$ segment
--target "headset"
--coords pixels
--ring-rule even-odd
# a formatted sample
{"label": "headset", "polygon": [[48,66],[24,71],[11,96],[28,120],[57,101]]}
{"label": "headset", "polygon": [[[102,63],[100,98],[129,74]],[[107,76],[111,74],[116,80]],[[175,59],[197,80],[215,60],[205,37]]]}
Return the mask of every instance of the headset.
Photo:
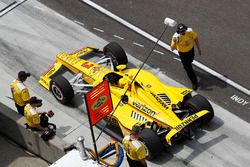
{"label": "headset", "polygon": [[181,23],[177,25],[176,33],[177,32],[179,34],[180,34],[186,31],[188,27],[185,25]]}

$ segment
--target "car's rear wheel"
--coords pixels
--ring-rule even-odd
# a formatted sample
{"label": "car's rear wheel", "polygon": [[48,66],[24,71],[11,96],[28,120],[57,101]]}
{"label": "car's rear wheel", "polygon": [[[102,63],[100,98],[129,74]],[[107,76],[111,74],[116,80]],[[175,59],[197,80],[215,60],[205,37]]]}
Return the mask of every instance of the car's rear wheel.
{"label": "car's rear wheel", "polygon": [[127,55],[126,54],[122,47],[117,43],[115,42],[110,42],[110,43],[106,45],[103,49],[104,54],[110,57],[111,57],[113,64],[116,70],[116,66],[123,64],[127,65],[128,61]]}
{"label": "car's rear wheel", "polygon": [[147,155],[146,159],[148,160],[152,160],[158,155],[163,152],[164,146],[161,141],[159,136],[157,136],[153,130],[146,128],[144,129],[143,129],[141,134],[140,136],[140,140],[144,143],[147,148]]}
{"label": "car's rear wheel", "polygon": [[200,95],[195,95],[187,100],[184,105],[185,108],[189,109],[191,115],[192,114],[196,113],[202,110],[208,110],[209,112],[209,113],[203,116],[197,120],[200,126],[204,125],[208,123],[213,119],[214,115],[214,111],[211,105],[208,100],[204,97]]}
{"label": "car's rear wheel", "polygon": [[54,96],[60,103],[65,104],[70,103],[74,96],[74,91],[72,87],[68,81],[67,79],[62,76],[57,76],[51,80],[51,83],[50,90]]}

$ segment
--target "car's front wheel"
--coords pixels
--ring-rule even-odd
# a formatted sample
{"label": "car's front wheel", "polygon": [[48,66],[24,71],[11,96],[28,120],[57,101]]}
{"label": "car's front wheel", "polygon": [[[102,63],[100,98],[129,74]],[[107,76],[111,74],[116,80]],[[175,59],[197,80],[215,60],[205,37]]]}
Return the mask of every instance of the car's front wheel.
{"label": "car's front wheel", "polygon": [[57,76],[51,80],[50,89],[50,90],[54,96],[60,103],[65,104],[69,103],[73,98],[74,96],[74,91],[72,87],[68,81],[67,79],[62,76]]}

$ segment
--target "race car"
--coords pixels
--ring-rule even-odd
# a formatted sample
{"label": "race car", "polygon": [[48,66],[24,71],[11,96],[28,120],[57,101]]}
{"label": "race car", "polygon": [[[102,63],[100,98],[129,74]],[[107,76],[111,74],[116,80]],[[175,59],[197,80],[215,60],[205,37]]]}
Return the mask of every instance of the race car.
{"label": "race car", "polygon": [[55,62],[40,78],[39,83],[53,94],[56,99],[63,104],[69,104],[77,93],[84,94],[105,80],[109,81],[109,84],[114,111],[105,118],[114,126],[118,127],[121,131],[123,135],[129,134],[134,124],[139,124],[142,128],[141,139],[147,147],[148,153],[147,159],[151,160],[163,150],[164,146],[170,146],[187,137],[193,138],[195,129],[204,125],[210,122],[214,116],[214,112],[212,106],[206,98],[200,95],[196,95],[192,96],[192,90],[188,88],[179,88],[164,84],[153,74],[143,69],[133,68],[128,68],[128,59],[125,51],[117,42],[110,42],[101,50],[90,47],[86,47],[70,54],[60,53],[56,55]]}

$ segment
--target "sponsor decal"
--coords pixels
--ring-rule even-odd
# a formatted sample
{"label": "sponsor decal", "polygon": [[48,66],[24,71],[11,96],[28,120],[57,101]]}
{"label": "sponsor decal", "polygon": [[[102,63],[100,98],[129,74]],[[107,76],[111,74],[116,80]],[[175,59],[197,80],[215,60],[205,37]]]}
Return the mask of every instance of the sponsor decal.
{"label": "sponsor decal", "polygon": [[81,55],[84,55],[87,51],[88,53],[89,49],[82,49],[84,50],[80,50],[80,51],[76,53],[77,57]]}
{"label": "sponsor decal", "polygon": [[188,125],[192,122],[198,119],[199,117],[195,114],[192,115],[187,119],[180,124],[175,127],[175,128],[178,132],[182,130],[184,127]]}
{"label": "sponsor decal", "polygon": [[49,75],[49,77],[55,72],[55,68],[54,67],[51,69],[50,70],[47,74],[48,77]]}
{"label": "sponsor decal", "polygon": [[42,78],[40,78],[40,81],[44,83],[45,85],[49,86],[47,82]]}
{"label": "sponsor decal", "polygon": [[151,115],[149,116],[154,116],[155,114],[159,114],[148,107],[144,104],[145,105],[140,104],[139,102],[133,101],[133,106],[134,106],[138,109],[146,113],[147,114]]}
{"label": "sponsor decal", "polygon": [[102,67],[100,66],[98,67],[96,67],[92,68],[90,74],[94,74],[99,71],[100,71]]}
{"label": "sponsor decal", "polygon": [[166,109],[168,109],[168,107],[166,103],[158,96],[152,93],[151,93],[156,100]]}
{"label": "sponsor decal", "polygon": [[77,57],[72,57],[68,55],[60,55],[60,58],[66,62],[72,65],[74,65],[81,61],[82,60]]}
{"label": "sponsor decal", "polygon": [[101,96],[93,102],[92,106],[91,107],[92,110],[96,110],[100,108],[103,104],[105,104],[108,98],[107,99],[107,95],[103,95]]}

